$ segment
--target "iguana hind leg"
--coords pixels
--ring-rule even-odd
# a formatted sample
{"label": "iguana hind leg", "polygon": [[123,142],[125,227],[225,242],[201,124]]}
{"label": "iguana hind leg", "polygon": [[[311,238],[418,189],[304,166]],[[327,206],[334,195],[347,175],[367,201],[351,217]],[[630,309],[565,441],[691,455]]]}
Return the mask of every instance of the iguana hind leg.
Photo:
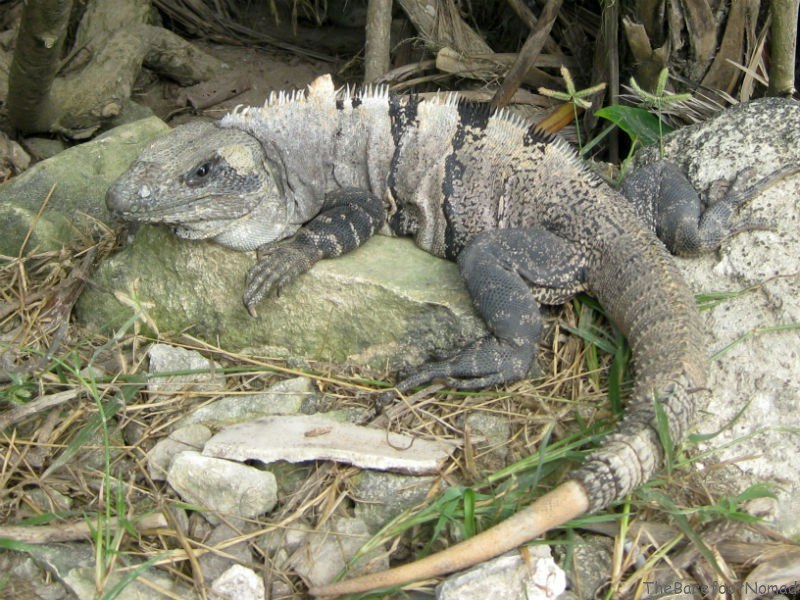
{"label": "iguana hind leg", "polygon": [[584,265],[570,243],[542,228],[489,230],[473,237],[458,256],[458,264],[476,308],[492,333],[446,360],[423,365],[396,386],[402,392],[435,379],[444,379],[451,385],[463,389],[476,389],[522,379],[529,372],[543,328],[539,304],[561,304],[584,288]]}
{"label": "iguana hind leg", "polygon": [[788,165],[757,181],[744,185],[749,173],[744,170],[732,181],[723,197],[707,206],[681,170],[675,164],[665,160],[661,160],[632,171],[622,182],[620,190],[632,203],[640,215],[673,254],[688,256],[698,255],[715,250],[729,236],[742,231],[772,228],[772,224],[761,219],[736,217],[737,211],[756,195],[783,177],[800,170],[797,165]]}
{"label": "iguana hind leg", "polygon": [[302,227],[293,237],[261,246],[258,250],[258,262],[247,274],[243,301],[248,311],[255,317],[255,306],[272,291],[277,292],[288,283],[322,259],[341,255],[352,250],[366,242],[379,228],[385,217],[385,210],[382,200],[368,191],[356,188],[346,188],[327,193],[322,207],[317,216]]}

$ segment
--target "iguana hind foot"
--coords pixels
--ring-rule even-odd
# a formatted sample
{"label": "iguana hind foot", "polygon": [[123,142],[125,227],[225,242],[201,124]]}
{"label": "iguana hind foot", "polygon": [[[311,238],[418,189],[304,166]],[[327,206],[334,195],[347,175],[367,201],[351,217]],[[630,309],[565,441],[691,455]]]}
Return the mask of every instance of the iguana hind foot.
{"label": "iguana hind foot", "polygon": [[748,185],[743,184],[750,176],[750,169],[742,170],[729,184],[725,181],[726,191],[720,199],[706,204],[680,169],[672,162],[660,160],[635,170],[628,175],[622,183],[620,190],[635,206],[639,214],[655,232],[673,254],[685,256],[695,256],[716,250],[725,239],[744,231],[774,229],[774,224],[759,218],[737,216],[738,211],[754,197],[781,179],[800,170],[799,165],[788,165],[778,169],[770,175]]}
{"label": "iguana hind foot", "polygon": [[526,343],[520,346],[515,346],[493,336],[486,336],[448,359],[426,363],[414,369],[396,385],[397,390],[404,393],[411,389],[436,380],[442,380],[448,386],[466,390],[479,389],[515,381],[525,377],[528,372],[536,350],[535,344]]}
{"label": "iguana hind foot", "polygon": [[397,389],[402,392],[437,379],[443,379],[447,385],[462,389],[478,389],[512,382],[526,377],[530,371],[544,329],[539,304],[561,304],[583,288],[585,278],[583,261],[571,243],[542,227],[530,227],[485,231],[472,237],[456,259],[476,309],[490,330],[490,334],[446,360],[422,365],[398,384]]}

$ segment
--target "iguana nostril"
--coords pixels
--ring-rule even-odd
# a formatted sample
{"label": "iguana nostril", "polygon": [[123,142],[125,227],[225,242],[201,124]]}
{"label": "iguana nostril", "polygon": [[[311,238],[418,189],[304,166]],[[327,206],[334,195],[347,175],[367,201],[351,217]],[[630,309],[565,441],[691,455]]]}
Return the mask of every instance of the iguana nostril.
{"label": "iguana nostril", "polygon": [[119,218],[125,215],[125,214],[130,208],[130,203],[128,202],[127,195],[125,192],[125,187],[122,181],[119,180],[111,186],[110,186],[106,194],[106,206],[113,217]]}

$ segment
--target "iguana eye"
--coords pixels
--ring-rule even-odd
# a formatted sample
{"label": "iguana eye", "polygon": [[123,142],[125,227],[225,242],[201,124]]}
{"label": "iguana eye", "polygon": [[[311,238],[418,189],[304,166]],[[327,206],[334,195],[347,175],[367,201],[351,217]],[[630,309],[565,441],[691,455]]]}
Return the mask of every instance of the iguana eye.
{"label": "iguana eye", "polygon": [[185,175],[184,180],[187,186],[199,186],[204,184],[215,166],[219,161],[219,159],[209,159],[201,162],[194,167]]}

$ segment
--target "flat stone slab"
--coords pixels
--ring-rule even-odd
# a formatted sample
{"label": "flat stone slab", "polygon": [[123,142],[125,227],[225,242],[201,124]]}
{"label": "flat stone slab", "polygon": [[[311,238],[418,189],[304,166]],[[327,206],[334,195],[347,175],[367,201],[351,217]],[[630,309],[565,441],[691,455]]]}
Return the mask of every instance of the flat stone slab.
{"label": "flat stone slab", "polygon": [[382,430],[338,422],[319,415],[267,417],[250,422],[232,426],[220,432],[207,442],[203,451],[203,455],[240,461],[257,460],[267,463],[278,461],[299,462],[317,460],[330,460],[347,463],[363,468],[414,474],[432,474],[437,472],[454,447],[443,442],[428,441]]}

